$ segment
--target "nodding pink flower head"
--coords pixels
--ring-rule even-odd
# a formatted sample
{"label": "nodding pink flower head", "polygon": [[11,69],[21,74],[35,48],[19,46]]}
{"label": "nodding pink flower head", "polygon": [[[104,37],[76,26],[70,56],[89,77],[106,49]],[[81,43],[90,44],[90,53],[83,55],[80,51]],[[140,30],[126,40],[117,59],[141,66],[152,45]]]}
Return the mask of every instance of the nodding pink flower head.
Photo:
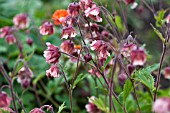
{"label": "nodding pink flower head", "polygon": [[31,38],[27,38],[26,43],[30,46],[32,46],[33,42],[33,39]]}
{"label": "nodding pink flower head", "polygon": [[128,59],[130,59],[131,53],[131,51],[137,48],[137,46],[133,43],[125,43],[121,49],[121,54]]}
{"label": "nodding pink flower head", "polygon": [[86,10],[89,6],[90,8],[93,3],[94,3],[93,0],[80,0],[79,4],[82,11],[83,9],[83,11]]}
{"label": "nodding pink flower head", "polygon": [[93,4],[92,7],[88,7],[85,11],[85,16],[88,17],[97,22],[102,22],[102,18],[100,16],[100,8],[95,5],[97,4]]}
{"label": "nodding pink flower head", "polygon": [[48,78],[52,78],[53,77],[58,78],[59,76],[59,69],[56,65],[52,65],[54,66],[51,66],[49,70],[46,70],[46,74]]}
{"label": "nodding pink flower head", "polygon": [[96,40],[98,41],[94,40],[90,46],[91,46],[91,50],[94,50],[98,52],[99,53],[99,57],[105,57],[103,58],[110,56],[110,53],[108,51],[108,47],[105,43],[105,42],[101,40]]}
{"label": "nodding pink flower head", "polygon": [[44,51],[44,57],[46,58],[46,62],[50,64],[57,64],[59,61],[59,57],[60,59],[61,54],[58,47],[54,45],[50,44],[52,43],[47,42],[46,45],[48,46],[47,50]]}
{"label": "nodding pink flower head", "polygon": [[132,4],[136,1],[134,0],[123,0],[126,5],[131,4]]}
{"label": "nodding pink flower head", "polygon": [[109,36],[109,32],[105,30],[103,30],[102,33],[103,36],[108,37]]}
{"label": "nodding pink flower head", "polygon": [[6,26],[0,29],[0,31],[1,35],[0,33],[0,38],[3,38],[10,34],[11,30],[12,29],[8,26]]}
{"label": "nodding pink flower head", "polygon": [[66,39],[70,37],[70,38],[74,38],[77,34],[75,30],[72,26],[67,26],[69,27],[64,27],[62,30],[62,32],[61,39],[65,38]]}
{"label": "nodding pink flower head", "polygon": [[39,108],[35,108],[33,109],[28,113],[46,113],[44,111]]}
{"label": "nodding pink flower head", "polygon": [[5,39],[6,39],[6,42],[10,45],[15,43],[16,41],[16,37],[15,39],[14,35],[10,34],[11,35],[7,35]]}
{"label": "nodding pink flower head", "polygon": [[97,107],[91,100],[95,100],[95,97],[94,96],[90,97],[89,102],[89,103],[88,105],[87,103],[85,107],[88,113],[101,113],[101,110],[98,108]]}
{"label": "nodding pink flower head", "polygon": [[19,70],[18,74],[17,78],[18,76],[17,82],[18,80],[19,84],[20,82],[23,88],[26,88],[30,86],[30,83],[33,77],[33,73],[29,67],[25,66],[23,67]]}
{"label": "nodding pink flower head", "polygon": [[6,92],[0,91],[0,108],[3,107],[9,107],[10,106],[10,102],[11,100],[9,96],[8,96]]}
{"label": "nodding pink flower head", "polygon": [[164,70],[164,78],[169,79],[170,79],[170,65],[168,68],[167,66]]}
{"label": "nodding pink flower head", "polygon": [[170,13],[166,18],[166,21],[169,25],[170,23]]}
{"label": "nodding pink flower head", "polygon": [[28,27],[29,25],[29,19],[27,15],[28,14],[20,13],[22,14],[17,14],[13,19],[14,25],[19,29],[24,29]]}
{"label": "nodding pink flower head", "polygon": [[134,66],[130,64],[128,64],[127,67],[129,74],[131,75],[135,69],[135,66]]}
{"label": "nodding pink flower head", "polygon": [[137,66],[143,66],[146,61],[147,57],[146,53],[144,52],[146,51],[140,48],[138,48],[131,51],[131,61],[132,65]]}
{"label": "nodding pink flower head", "polygon": [[62,42],[60,46],[62,50],[63,51],[67,53],[72,53],[74,50],[74,42],[73,42],[70,40],[64,40],[66,41]]}
{"label": "nodding pink flower head", "polygon": [[72,3],[71,2],[68,8],[68,12],[72,15],[71,16],[75,17],[79,15],[80,9],[79,3],[75,2]]}
{"label": "nodding pink flower head", "polygon": [[44,22],[40,27],[40,34],[45,35],[50,35],[54,34],[54,27],[52,23],[48,21],[49,22]]}
{"label": "nodding pink flower head", "polygon": [[127,78],[127,75],[124,73],[120,73],[118,76],[118,81],[121,83],[119,84],[124,84]]}
{"label": "nodding pink flower head", "polygon": [[170,113],[170,98],[164,97],[162,98],[158,98],[154,103],[152,107],[152,111],[156,113]]}
{"label": "nodding pink flower head", "polygon": [[92,55],[91,57],[90,53],[86,53],[84,57],[84,59],[86,63],[90,61],[91,59],[92,61]]}

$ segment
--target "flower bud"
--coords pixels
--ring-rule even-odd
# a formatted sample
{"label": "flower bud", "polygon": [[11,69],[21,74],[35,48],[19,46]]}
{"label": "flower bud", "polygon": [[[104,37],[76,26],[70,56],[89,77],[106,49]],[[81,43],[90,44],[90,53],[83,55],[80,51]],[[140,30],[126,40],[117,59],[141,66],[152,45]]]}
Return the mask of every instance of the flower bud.
{"label": "flower bud", "polygon": [[60,59],[61,54],[58,47],[54,45],[50,44],[52,43],[47,42],[46,45],[48,46],[47,50],[44,51],[44,57],[46,58],[46,62],[50,64],[57,64],[59,61],[59,57]]}
{"label": "flower bud", "polygon": [[68,26],[70,27],[64,27],[62,30],[62,32],[61,39],[65,38],[66,39],[70,37],[70,38],[74,38],[77,34],[75,30],[72,26]]}
{"label": "flower bud", "polygon": [[8,96],[6,92],[0,91],[0,108],[3,107],[9,107],[10,106],[10,102],[11,100],[9,96]]}
{"label": "flower bud", "polygon": [[168,68],[167,66],[164,70],[164,78],[169,79],[170,79],[170,65]]}
{"label": "flower bud", "polygon": [[91,59],[92,61],[92,55],[91,57],[90,53],[86,53],[84,57],[86,63],[90,61]]}
{"label": "flower bud", "polygon": [[44,111],[39,108],[35,108],[33,109],[28,113],[46,113]]}
{"label": "flower bud", "polygon": [[135,69],[135,66],[134,66],[130,64],[128,64],[127,67],[129,74],[131,75]]}
{"label": "flower bud", "polygon": [[74,50],[74,43],[70,40],[64,40],[66,41],[62,42],[60,48],[61,46],[62,51],[66,52],[67,53],[72,53]]}
{"label": "flower bud", "polygon": [[20,14],[17,14],[13,19],[14,25],[19,29],[24,29],[28,27],[29,25],[29,19],[27,15],[28,14],[22,14],[24,13]]}
{"label": "flower bud", "polygon": [[10,34],[11,35],[7,35],[6,38],[6,42],[10,45],[15,43],[16,41],[16,37],[15,39],[14,35]]}
{"label": "flower bud", "polygon": [[50,35],[54,34],[54,27],[52,23],[50,22],[44,22],[40,27],[40,34],[45,35]]}
{"label": "flower bud", "polygon": [[121,83],[119,84],[124,84],[127,78],[127,75],[124,73],[120,73],[118,76],[118,81]]}
{"label": "flower bud", "polygon": [[105,30],[103,30],[102,33],[103,36],[108,37],[109,36],[109,32]]}
{"label": "flower bud", "polygon": [[152,111],[158,113],[170,113],[170,98],[164,97],[162,98],[155,99],[157,100],[155,101],[152,107]]}
{"label": "flower bud", "polygon": [[54,66],[51,66],[49,70],[46,70],[46,73],[47,77],[52,78],[53,77],[58,78],[59,76],[59,69],[56,65],[52,65]]}
{"label": "flower bud", "polygon": [[31,38],[27,38],[26,43],[30,46],[32,46],[33,42],[33,39]]}
{"label": "flower bud", "polygon": [[135,0],[123,0],[126,5],[131,4],[135,2]]}
{"label": "flower bud", "polygon": [[80,9],[79,3],[75,2],[72,3],[71,2],[68,8],[68,11],[71,15],[75,17],[78,16]]}
{"label": "flower bud", "polygon": [[0,33],[0,38],[3,38],[10,34],[11,30],[12,29],[8,26],[6,26],[0,29],[1,35]]}

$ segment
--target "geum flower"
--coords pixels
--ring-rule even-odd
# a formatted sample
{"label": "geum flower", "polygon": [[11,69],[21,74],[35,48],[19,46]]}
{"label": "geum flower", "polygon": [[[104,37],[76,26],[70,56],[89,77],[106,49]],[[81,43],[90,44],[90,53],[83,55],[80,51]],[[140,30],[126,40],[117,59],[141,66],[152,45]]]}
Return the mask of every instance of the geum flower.
{"label": "geum flower", "polygon": [[79,3],[75,2],[72,3],[71,2],[68,8],[68,11],[71,16],[75,17],[79,15],[80,9]]}
{"label": "geum flower", "polygon": [[111,55],[110,54],[108,51],[109,48],[107,44],[102,40],[96,40],[98,41],[94,40],[90,46],[91,46],[91,50],[94,50],[99,53],[99,57],[104,57],[105,58]]}
{"label": "geum flower", "polygon": [[29,21],[30,21],[27,15],[28,14],[20,13],[22,14],[17,14],[13,19],[14,25],[19,29],[24,29],[28,27],[29,25]]}
{"label": "geum flower", "polygon": [[54,24],[57,25],[65,24],[66,22],[65,21],[67,16],[69,16],[69,12],[68,14],[67,10],[61,9],[63,10],[56,10],[52,16],[53,21],[54,19]]}
{"label": "geum flower", "polygon": [[0,91],[0,108],[7,107],[11,106],[10,105],[10,102],[11,100],[9,96],[8,96],[6,92],[2,91]]}
{"label": "geum flower", "polygon": [[11,35],[7,35],[5,39],[8,44],[10,45],[15,43],[16,41],[16,37],[15,39],[14,35],[10,34]]}
{"label": "geum flower", "polygon": [[46,62],[50,64],[57,64],[59,61],[59,57],[60,59],[61,54],[58,47],[54,45],[50,44],[52,43],[47,42],[46,45],[48,46],[47,50],[44,51],[44,57],[46,58]]}
{"label": "geum flower", "polygon": [[0,33],[0,38],[3,38],[10,34],[11,30],[12,29],[8,26],[6,26],[0,29],[0,31],[1,35]]}
{"label": "geum flower", "polygon": [[170,79],[170,65],[168,68],[167,66],[164,70],[164,78],[169,79]]}
{"label": "geum flower", "polygon": [[74,42],[73,42],[70,40],[65,40],[65,41],[61,43],[60,47],[64,53],[65,52],[71,54],[74,50]]}
{"label": "geum flower", "polygon": [[93,4],[92,7],[88,7],[85,11],[85,16],[88,17],[97,22],[102,22],[102,18],[100,16],[100,8],[95,5],[97,4]]}
{"label": "geum flower", "polygon": [[70,37],[70,38],[74,38],[77,34],[75,30],[72,26],[67,26],[69,27],[63,27],[62,32],[61,39],[65,38],[66,39]]}
{"label": "geum flower", "polygon": [[59,69],[56,65],[52,65],[54,66],[51,66],[49,70],[46,70],[46,74],[48,78],[52,78],[53,77],[58,78],[59,76]]}
{"label": "geum flower", "polygon": [[40,27],[40,34],[45,35],[50,35],[54,34],[54,27],[52,23],[50,22],[44,22]]}
{"label": "geum flower", "polygon": [[143,66],[147,59],[147,56],[144,49],[138,48],[137,48],[131,51],[131,61],[132,65],[137,66]]}

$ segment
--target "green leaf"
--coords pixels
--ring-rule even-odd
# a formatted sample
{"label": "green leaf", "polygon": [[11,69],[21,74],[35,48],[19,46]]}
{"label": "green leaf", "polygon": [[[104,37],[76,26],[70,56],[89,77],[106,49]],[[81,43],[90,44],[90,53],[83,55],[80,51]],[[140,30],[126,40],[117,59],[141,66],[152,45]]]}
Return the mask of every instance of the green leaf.
{"label": "green leaf", "polygon": [[154,64],[156,65],[149,66],[141,70],[135,71],[132,76],[133,76],[135,80],[140,82],[150,89],[152,92],[155,88],[154,87],[154,79],[152,75],[151,74],[152,71],[156,70],[159,66],[159,64]]}
{"label": "green leaf", "polygon": [[113,53],[108,57],[107,58],[104,64],[104,70],[106,67],[112,59],[114,55],[114,53]]}
{"label": "green leaf", "polygon": [[127,98],[130,93],[131,93],[132,89],[132,84],[129,78],[128,81],[127,79],[124,85],[123,92],[123,99],[125,105],[125,103]]}
{"label": "green leaf", "polygon": [[152,27],[155,33],[156,33],[163,43],[165,43],[165,40],[162,34],[163,33],[158,32],[160,31],[158,30],[151,24]]}
{"label": "green leaf", "polygon": [[57,113],[61,113],[62,110],[66,108],[65,103],[64,101],[63,103],[60,107],[59,105],[59,109]]}
{"label": "green leaf", "polygon": [[85,75],[81,73],[81,74],[78,75],[72,87],[72,89],[74,89],[78,83],[84,79],[84,78],[88,76],[88,74],[85,74]]}
{"label": "green leaf", "polygon": [[108,109],[106,108],[104,103],[100,98],[96,98],[95,96],[95,99],[91,98],[89,98],[90,101],[97,106],[97,108],[105,112],[105,113],[109,113]]}
{"label": "green leaf", "polygon": [[159,14],[155,16],[156,21],[156,25],[157,27],[161,27],[164,22],[163,19],[165,14],[167,10],[161,10],[157,13]]}

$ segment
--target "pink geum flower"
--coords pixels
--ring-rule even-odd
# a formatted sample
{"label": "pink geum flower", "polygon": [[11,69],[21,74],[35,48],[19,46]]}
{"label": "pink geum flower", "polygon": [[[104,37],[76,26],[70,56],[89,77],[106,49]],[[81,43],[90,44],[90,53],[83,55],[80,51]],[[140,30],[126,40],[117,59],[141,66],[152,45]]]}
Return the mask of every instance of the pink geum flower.
{"label": "pink geum flower", "polygon": [[16,41],[16,37],[15,39],[14,35],[10,34],[11,35],[7,35],[5,39],[8,44],[10,45],[15,43]]}
{"label": "pink geum flower", "polygon": [[63,27],[62,32],[61,39],[65,38],[66,39],[70,37],[70,38],[74,38],[77,34],[75,30],[72,26],[67,26],[69,27]]}
{"label": "pink geum flower", "polygon": [[0,91],[0,108],[5,107],[9,107],[10,106],[10,102],[11,100],[9,96],[8,96],[6,92]]}
{"label": "pink geum flower", "polygon": [[71,16],[75,17],[79,15],[80,9],[79,3],[75,2],[72,3],[71,2],[68,8],[68,12],[69,12]]}
{"label": "pink geum flower", "polygon": [[40,27],[40,34],[43,35],[50,35],[54,34],[54,27],[52,23],[48,21],[49,22],[44,22]]}
{"label": "pink geum flower", "polygon": [[108,45],[106,44],[105,43],[103,40],[94,40],[90,46],[91,46],[91,50],[94,50],[99,53],[99,57],[104,57],[105,58],[111,55],[110,54],[108,51]]}
{"label": "pink geum flower", "polygon": [[19,29],[23,29],[28,28],[29,24],[29,20],[30,21],[27,15],[28,14],[20,13],[22,14],[17,14],[13,19],[14,25]]}
{"label": "pink geum flower", "polygon": [[65,41],[61,43],[60,47],[64,53],[65,52],[71,54],[73,51],[74,53],[74,42],[73,42],[70,40],[65,40]]}
{"label": "pink geum flower", "polygon": [[162,97],[164,98],[160,98],[156,99],[156,100],[153,105],[152,107],[152,111],[156,113],[170,113],[170,98],[166,97]]}
{"label": "pink geum flower", "polygon": [[164,69],[164,78],[169,79],[170,79],[170,66],[165,68]]}
{"label": "pink geum flower", "polygon": [[6,27],[0,28],[0,34],[1,32],[0,37],[1,38],[3,38],[10,34],[11,30],[12,29],[8,26],[4,26]]}
{"label": "pink geum flower", "polygon": [[35,108],[33,109],[28,113],[46,113],[44,111],[39,108]]}
{"label": "pink geum flower", "polygon": [[95,5],[97,4],[93,4],[92,7],[88,7],[85,11],[85,16],[88,17],[97,22],[102,22],[102,18],[100,16],[100,8]]}
{"label": "pink geum flower", "polygon": [[170,23],[170,13],[166,18],[166,21],[169,25]]}
{"label": "pink geum flower", "polygon": [[59,76],[59,68],[55,65],[54,65],[49,68],[51,69],[46,70],[46,74],[48,78],[52,78],[53,77],[58,78]]}
{"label": "pink geum flower", "polygon": [[98,108],[97,107],[94,103],[93,105],[93,102],[90,100],[95,100],[95,97],[93,96],[89,98],[89,102],[88,105],[87,103],[85,107],[88,113],[101,113],[101,110]]}
{"label": "pink geum flower", "polygon": [[33,73],[30,69],[29,67],[25,66],[23,67],[19,70],[18,74],[17,78],[18,76],[17,82],[18,80],[19,84],[20,82],[23,88],[28,88],[30,85],[30,83],[33,77]]}
{"label": "pink geum flower", "polygon": [[126,74],[123,72],[121,72],[118,76],[118,80],[120,84],[124,84],[127,78],[128,78]]}
{"label": "pink geum flower", "polygon": [[54,45],[50,44],[52,43],[47,42],[46,45],[48,46],[47,50],[44,51],[44,57],[46,58],[46,62],[50,64],[57,64],[59,61],[59,57],[60,59],[61,54],[58,47]]}
{"label": "pink geum flower", "polygon": [[135,9],[137,6],[138,5],[136,1],[135,3],[135,0],[123,0],[126,5],[131,5],[131,9]]}
{"label": "pink geum flower", "polygon": [[93,0],[80,0],[79,4],[82,11],[84,12],[87,8],[92,6],[94,4]]}
{"label": "pink geum flower", "polygon": [[121,49],[121,51],[120,49],[121,53],[125,58],[130,59],[131,53],[131,51],[137,48],[137,47],[134,43],[130,42],[131,43],[125,43]]}
{"label": "pink geum flower", "polygon": [[132,65],[137,66],[143,66],[146,61],[147,57],[145,50],[141,49],[142,48],[138,48],[131,51],[131,61]]}

